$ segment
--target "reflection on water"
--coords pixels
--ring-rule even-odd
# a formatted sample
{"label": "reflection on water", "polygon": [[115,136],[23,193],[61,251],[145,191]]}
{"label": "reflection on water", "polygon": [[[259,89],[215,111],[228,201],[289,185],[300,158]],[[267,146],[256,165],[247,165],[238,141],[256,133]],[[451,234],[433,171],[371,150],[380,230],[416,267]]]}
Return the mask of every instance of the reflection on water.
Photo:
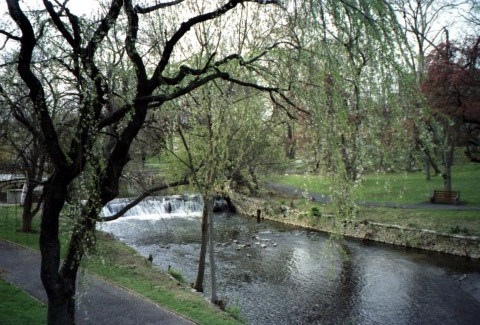
{"label": "reflection on water", "polygon": [[[355,241],[332,242],[326,236],[275,223],[268,222],[257,224],[255,220],[238,216],[215,215],[217,268],[219,296],[233,305],[238,306],[249,324],[478,324],[480,319],[480,275],[478,263],[468,262],[463,259],[406,251],[385,246],[365,245]],[[161,217],[152,215],[148,217],[129,216],[101,225],[101,229],[111,233],[137,250],[145,256],[152,255],[157,266],[165,270],[170,265],[181,272],[191,283],[195,280],[200,244],[200,219],[198,215]]]}

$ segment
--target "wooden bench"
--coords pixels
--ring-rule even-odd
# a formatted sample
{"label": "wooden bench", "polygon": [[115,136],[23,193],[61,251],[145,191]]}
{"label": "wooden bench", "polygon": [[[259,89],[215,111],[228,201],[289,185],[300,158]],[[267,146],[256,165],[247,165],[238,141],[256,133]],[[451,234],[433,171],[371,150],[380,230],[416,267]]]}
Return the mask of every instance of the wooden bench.
{"label": "wooden bench", "polygon": [[458,205],[460,202],[460,192],[458,191],[453,191],[435,190],[432,197],[431,198],[431,203],[447,204],[451,204]]}

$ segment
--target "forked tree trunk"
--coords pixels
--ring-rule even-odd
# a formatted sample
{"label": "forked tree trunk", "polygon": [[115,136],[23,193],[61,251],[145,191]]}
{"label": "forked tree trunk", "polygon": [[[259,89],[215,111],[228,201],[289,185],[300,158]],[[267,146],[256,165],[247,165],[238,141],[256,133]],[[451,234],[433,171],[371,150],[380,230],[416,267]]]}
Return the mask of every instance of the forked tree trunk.
{"label": "forked tree trunk", "polygon": [[75,314],[75,306],[74,295],[66,291],[62,293],[59,289],[59,294],[54,298],[49,299],[48,308],[48,325],[71,325],[75,324],[74,320]]}

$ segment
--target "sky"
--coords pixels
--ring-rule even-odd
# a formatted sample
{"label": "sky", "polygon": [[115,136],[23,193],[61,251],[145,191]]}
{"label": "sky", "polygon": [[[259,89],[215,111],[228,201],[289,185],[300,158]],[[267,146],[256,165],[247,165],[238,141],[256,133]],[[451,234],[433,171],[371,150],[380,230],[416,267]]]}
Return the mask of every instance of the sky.
{"label": "sky", "polygon": [[[446,15],[438,20],[438,27],[433,30],[441,30],[443,26],[453,24],[451,23],[456,23],[456,25],[449,27],[449,31],[451,39],[456,39],[463,38],[467,34],[472,32],[464,25],[459,24],[461,13],[466,14],[467,6],[463,6],[458,12],[457,17],[454,15]],[[69,0],[68,5],[69,9],[74,13],[80,15],[87,15],[98,12],[99,5],[97,0]],[[23,0],[21,3],[23,7],[27,3],[30,5],[34,5],[42,7],[41,0]],[[7,13],[7,6],[5,0],[0,0],[0,15],[2,16]],[[158,0],[138,0],[134,2],[139,2],[143,4],[153,4],[158,2]],[[189,0],[193,2],[197,0]],[[168,2],[164,0],[161,2]],[[62,3],[64,0],[60,0]],[[2,39],[0,35],[0,41]]]}
{"label": "sky", "polygon": [[[98,7],[98,0],[70,0],[68,6],[72,11],[72,12],[77,13],[81,15],[90,13],[95,12]],[[3,14],[8,11],[7,7],[6,0],[0,0],[0,13]],[[25,1],[25,0],[20,3],[25,3],[39,5],[43,1],[37,0],[31,0]],[[58,2],[63,2],[62,0]]]}

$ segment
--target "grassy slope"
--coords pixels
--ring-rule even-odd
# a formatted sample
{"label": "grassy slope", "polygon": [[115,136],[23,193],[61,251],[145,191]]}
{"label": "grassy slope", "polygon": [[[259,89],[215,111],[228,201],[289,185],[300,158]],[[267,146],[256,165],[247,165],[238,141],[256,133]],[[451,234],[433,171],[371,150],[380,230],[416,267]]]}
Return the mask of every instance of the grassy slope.
{"label": "grassy slope", "polygon": [[[95,252],[85,259],[83,265],[87,270],[128,288],[175,312],[184,315],[200,324],[234,325],[240,323],[225,313],[220,311],[207,302],[202,296],[193,293],[186,287],[171,279],[166,272],[156,269],[149,264],[144,257],[137,255],[134,250],[106,235],[99,232],[97,236],[97,244]],[[39,233],[27,234],[16,232],[21,225],[20,216],[21,210],[17,207],[0,207],[0,238],[9,240],[38,250]],[[12,324],[19,317],[23,317],[25,308],[13,309],[6,315],[9,319],[0,319],[0,324]],[[64,224],[62,228],[62,248],[67,245],[68,226]],[[45,318],[42,314],[35,318],[36,322],[24,324],[41,324]],[[39,219],[34,218],[34,229],[39,230]],[[20,289],[13,287],[10,290],[21,293]],[[26,298],[32,302],[37,302],[31,298]]]}
{"label": "grassy slope", "polygon": [[[0,324],[5,325],[29,325],[46,324],[47,312],[47,307],[24,292],[20,289],[6,282],[0,278]],[[28,309],[28,313],[24,311]]]}

